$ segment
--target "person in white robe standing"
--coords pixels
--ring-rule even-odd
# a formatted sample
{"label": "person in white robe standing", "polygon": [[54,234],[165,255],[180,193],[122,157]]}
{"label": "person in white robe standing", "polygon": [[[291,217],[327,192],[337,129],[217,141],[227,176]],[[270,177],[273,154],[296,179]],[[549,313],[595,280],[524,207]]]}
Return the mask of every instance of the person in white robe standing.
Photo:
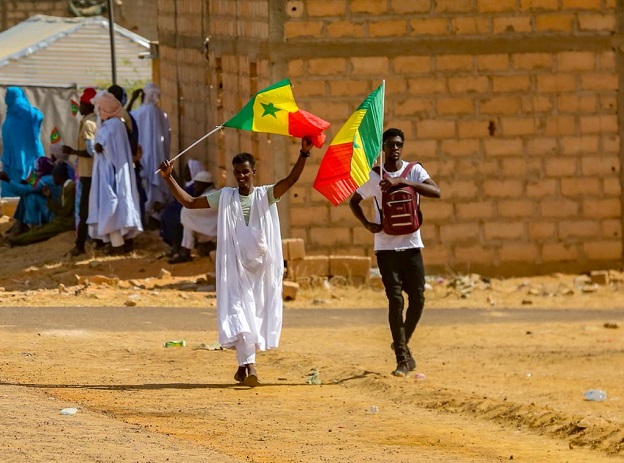
{"label": "person in white robe standing", "polygon": [[303,138],[299,157],[288,175],[273,185],[255,187],[254,182],[256,173],[254,157],[248,153],[241,153],[232,158],[233,174],[239,186],[223,188],[207,196],[193,197],[183,190],[171,175],[173,164],[166,160],[160,165],[160,174],[166,181],[177,200],[188,209],[213,208],[218,210],[216,274],[217,310],[219,341],[223,347],[235,349],[238,365],[234,380],[254,388],[259,382],[256,367],[256,352],[279,347],[282,323],[282,284],[284,267],[277,203],[283,196],[300,178],[313,145],[308,139]]}
{"label": "person in white robe standing", "polygon": [[156,84],[148,83],[143,89],[143,104],[137,109],[130,112],[137,124],[139,137],[138,141],[142,149],[141,170],[147,198],[145,205],[145,211],[146,217],[159,221],[162,208],[171,200],[171,194],[164,180],[157,172],[159,166],[165,159],[169,159],[170,151],[170,126],[167,114],[159,108],[158,103],[160,96],[160,89]]}
{"label": "person in white robe standing", "polygon": [[124,245],[142,231],[139,197],[133,166],[132,155],[125,124],[122,119],[122,107],[118,100],[110,93],[104,91],[97,94],[92,100],[98,122],[94,146],[96,154],[93,169],[91,193],[89,200],[89,213],[87,221],[90,236],[94,239],[100,239],[111,246],[108,252],[112,254],[120,254],[130,251]]}

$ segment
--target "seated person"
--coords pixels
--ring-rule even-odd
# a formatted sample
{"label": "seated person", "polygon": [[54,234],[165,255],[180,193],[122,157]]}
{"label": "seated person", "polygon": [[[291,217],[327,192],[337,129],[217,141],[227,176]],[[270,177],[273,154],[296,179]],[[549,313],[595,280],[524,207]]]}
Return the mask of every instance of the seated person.
{"label": "seated person", "polygon": [[[180,221],[183,227],[183,237],[178,255],[167,261],[172,264],[192,261],[191,251],[197,242],[198,252],[202,255],[209,255],[209,252],[216,249],[217,224],[218,222],[216,210],[210,208],[202,209],[192,209],[182,208],[180,216]],[[206,196],[216,190],[210,172],[206,171],[201,171],[194,176],[193,181],[193,196]]]}
{"label": "seated person", "polygon": [[43,186],[42,193],[46,199],[49,210],[54,214],[54,218],[49,222],[39,227],[33,228],[28,231],[17,236],[8,237],[4,244],[11,246],[18,246],[25,245],[46,240],[63,232],[73,230],[74,228],[74,208],[76,187],[73,179],[69,178],[69,166],[64,162],[55,164],[52,172],[52,176],[55,186],[61,188],[61,193],[60,198],[56,199],[52,198],[52,192],[50,186]]}
{"label": "seated person", "polygon": [[16,181],[10,178],[6,172],[0,172],[0,180],[9,183],[12,189],[20,198],[13,217],[15,221],[12,227],[6,234],[10,236],[18,235],[27,231],[32,227],[43,225],[49,222],[54,218],[54,214],[48,209],[46,199],[42,193],[44,187],[50,188],[52,198],[55,200],[59,198],[61,193],[61,188],[55,185],[51,173],[54,166],[54,160],[44,156],[36,159],[34,169],[25,181]]}
{"label": "seated person", "polygon": [[[160,210],[160,236],[166,244],[170,245],[170,250],[164,255],[159,257],[167,257],[171,258],[175,256],[179,253],[183,236],[183,227],[180,220],[182,206],[177,200],[173,199]],[[185,165],[183,170],[184,190],[191,195],[194,191],[192,178],[198,173],[203,170],[202,164],[198,161],[190,158]]]}

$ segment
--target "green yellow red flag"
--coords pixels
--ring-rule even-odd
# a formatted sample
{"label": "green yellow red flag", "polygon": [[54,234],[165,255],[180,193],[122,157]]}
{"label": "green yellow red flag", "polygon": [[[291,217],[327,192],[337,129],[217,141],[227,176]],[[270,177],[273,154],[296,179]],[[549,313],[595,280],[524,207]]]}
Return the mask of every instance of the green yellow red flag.
{"label": "green yellow red flag", "polygon": [[349,196],[370,178],[370,171],[381,151],[383,130],[385,81],[366,98],[339,131],[336,135],[322,158],[313,187],[328,199],[336,206]]}
{"label": "green yellow red flag", "polygon": [[55,127],[54,127],[50,135],[50,142],[51,144],[55,144],[61,141],[61,137],[59,132],[57,128]]}
{"label": "green yellow red flag", "polygon": [[285,79],[260,91],[233,117],[222,126],[258,132],[293,136],[299,138],[308,137],[316,147],[320,148],[324,143],[326,136],[323,132],[329,127],[330,123],[312,114],[302,110],[296,104],[289,79]]}
{"label": "green yellow red flag", "polygon": [[71,105],[71,112],[73,116],[76,116],[79,111],[79,103],[75,101],[72,99],[70,99]]}

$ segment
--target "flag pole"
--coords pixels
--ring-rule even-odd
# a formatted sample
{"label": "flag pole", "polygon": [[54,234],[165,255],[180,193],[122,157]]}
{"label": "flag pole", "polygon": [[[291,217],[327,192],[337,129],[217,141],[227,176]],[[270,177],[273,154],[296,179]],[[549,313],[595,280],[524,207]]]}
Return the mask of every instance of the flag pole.
{"label": "flag pole", "polygon": [[[181,156],[214,133],[223,128],[223,125],[219,125],[196,141],[191,145],[178,154],[168,162],[172,163]],[[160,169],[155,172],[156,173],[158,173]]]}
{"label": "flag pole", "polygon": [[[385,113],[385,79],[383,79],[382,82],[382,121]],[[383,137],[382,140],[382,144],[379,159],[380,157],[380,176],[383,180],[384,167],[383,158]],[[382,124],[382,133],[383,131],[383,122]]]}

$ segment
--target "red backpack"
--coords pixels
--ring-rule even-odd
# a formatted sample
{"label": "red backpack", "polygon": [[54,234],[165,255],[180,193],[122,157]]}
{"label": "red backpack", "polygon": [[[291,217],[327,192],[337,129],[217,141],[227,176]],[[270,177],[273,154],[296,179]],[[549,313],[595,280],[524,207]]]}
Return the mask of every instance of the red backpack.
{"label": "red backpack", "polygon": [[[422,224],[423,217],[419,205],[419,195],[412,187],[404,186],[396,186],[382,192],[382,208],[377,204],[379,211],[384,232],[389,235],[399,235],[410,234],[418,230]],[[400,177],[405,179],[409,174],[415,165],[420,163],[412,162],[407,165]],[[379,168],[377,165],[373,170],[379,174]]]}

